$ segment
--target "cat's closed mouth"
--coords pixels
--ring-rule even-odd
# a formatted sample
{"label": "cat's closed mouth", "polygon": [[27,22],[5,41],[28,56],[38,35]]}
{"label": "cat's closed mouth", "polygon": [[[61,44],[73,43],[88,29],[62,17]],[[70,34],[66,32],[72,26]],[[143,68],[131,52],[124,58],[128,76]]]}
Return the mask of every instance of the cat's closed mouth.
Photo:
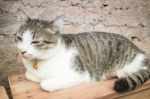
{"label": "cat's closed mouth", "polygon": [[17,58],[17,60],[21,58],[21,57],[31,59],[33,59],[33,55],[31,54],[30,54],[25,53],[27,54],[21,54],[19,51],[16,56]]}
{"label": "cat's closed mouth", "polygon": [[30,54],[23,54],[22,57],[26,58],[30,58],[34,55]]}

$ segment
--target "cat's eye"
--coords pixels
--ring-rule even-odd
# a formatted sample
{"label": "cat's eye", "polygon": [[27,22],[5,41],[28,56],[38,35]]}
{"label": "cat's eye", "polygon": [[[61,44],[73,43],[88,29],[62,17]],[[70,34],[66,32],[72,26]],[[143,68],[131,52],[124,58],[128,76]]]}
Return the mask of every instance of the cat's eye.
{"label": "cat's eye", "polygon": [[18,36],[17,39],[18,41],[22,41],[22,38]]}
{"label": "cat's eye", "polygon": [[32,41],[32,44],[37,44],[41,42],[38,41]]}
{"label": "cat's eye", "polygon": [[55,43],[56,42],[47,41],[43,41],[44,43],[51,44]]}

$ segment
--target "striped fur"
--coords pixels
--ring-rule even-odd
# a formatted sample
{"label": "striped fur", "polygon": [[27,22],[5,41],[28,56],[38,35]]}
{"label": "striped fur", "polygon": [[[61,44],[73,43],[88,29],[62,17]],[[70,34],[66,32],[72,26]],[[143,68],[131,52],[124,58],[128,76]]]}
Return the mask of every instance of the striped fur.
{"label": "striped fur", "polygon": [[128,90],[132,90],[140,86],[146,81],[150,78],[150,67],[149,69],[141,70],[139,70],[139,71],[125,77],[126,78],[121,78],[116,81],[115,83],[114,90],[118,91],[119,92],[125,91]]}

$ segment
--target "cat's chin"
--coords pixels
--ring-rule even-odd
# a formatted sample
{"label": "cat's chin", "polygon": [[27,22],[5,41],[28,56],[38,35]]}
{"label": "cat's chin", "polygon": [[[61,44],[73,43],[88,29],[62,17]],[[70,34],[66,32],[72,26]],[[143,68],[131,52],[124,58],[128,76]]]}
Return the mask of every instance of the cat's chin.
{"label": "cat's chin", "polygon": [[24,58],[30,60],[34,59],[34,57],[32,55],[28,54],[24,55],[21,56]]}
{"label": "cat's chin", "polygon": [[47,58],[43,57],[39,57],[27,56],[25,55],[21,57],[25,58],[23,59],[32,60],[36,59],[39,60],[47,60]]}

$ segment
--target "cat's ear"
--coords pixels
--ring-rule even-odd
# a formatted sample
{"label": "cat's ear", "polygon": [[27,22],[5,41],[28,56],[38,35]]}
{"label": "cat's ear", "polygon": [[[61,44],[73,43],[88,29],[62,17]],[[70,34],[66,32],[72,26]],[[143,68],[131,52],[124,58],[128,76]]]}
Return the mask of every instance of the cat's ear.
{"label": "cat's ear", "polygon": [[52,25],[51,28],[53,32],[54,30],[55,34],[60,34],[60,30],[59,27],[55,26]]}
{"label": "cat's ear", "polygon": [[50,22],[49,26],[56,34],[60,34],[60,30],[64,23],[64,19],[63,21],[64,17],[64,15],[63,17],[62,15],[57,17],[52,21]]}
{"label": "cat's ear", "polygon": [[19,21],[27,21],[29,18],[25,13],[23,10],[19,9],[18,9],[16,13],[17,19]]}

